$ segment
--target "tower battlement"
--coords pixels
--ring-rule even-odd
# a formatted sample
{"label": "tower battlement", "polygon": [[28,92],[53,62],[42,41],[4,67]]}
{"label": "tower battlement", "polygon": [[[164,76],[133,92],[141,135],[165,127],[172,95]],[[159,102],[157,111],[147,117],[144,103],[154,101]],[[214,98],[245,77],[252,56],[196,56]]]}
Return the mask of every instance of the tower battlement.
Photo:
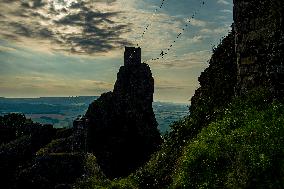
{"label": "tower battlement", "polygon": [[141,49],[139,46],[138,48],[132,47],[125,47],[124,58],[124,65],[133,65],[140,64],[141,62]]}

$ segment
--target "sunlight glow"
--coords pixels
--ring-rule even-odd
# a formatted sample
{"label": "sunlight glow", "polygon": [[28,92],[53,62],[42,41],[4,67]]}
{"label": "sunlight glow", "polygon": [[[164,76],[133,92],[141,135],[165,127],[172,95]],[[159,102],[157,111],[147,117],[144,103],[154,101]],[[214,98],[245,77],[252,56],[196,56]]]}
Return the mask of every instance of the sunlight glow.
{"label": "sunlight glow", "polygon": [[55,10],[60,10],[64,8],[67,9],[73,4],[71,3],[76,3],[79,1],[75,0],[49,0],[49,1],[52,7],[53,6],[54,6]]}

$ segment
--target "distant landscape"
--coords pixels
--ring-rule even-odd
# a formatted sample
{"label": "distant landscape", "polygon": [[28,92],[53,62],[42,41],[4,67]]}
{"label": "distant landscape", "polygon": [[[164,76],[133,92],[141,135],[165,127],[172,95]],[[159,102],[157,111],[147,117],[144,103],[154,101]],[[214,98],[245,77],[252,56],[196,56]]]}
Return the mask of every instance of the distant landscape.
{"label": "distant landscape", "polygon": [[[284,0],[156,0],[0,0],[0,161],[1,189],[207,189],[284,189],[284,23]],[[171,102],[184,102],[179,104]]]}
{"label": "distant landscape", "polygon": [[[51,97],[29,98],[0,98],[0,115],[4,115],[10,113],[21,113],[25,114],[27,118],[31,118],[33,121],[38,122],[44,124],[53,124],[55,128],[71,127],[74,119],[80,115],[84,115],[90,103],[98,98],[97,96],[79,96],[77,97]],[[188,115],[188,104],[181,104],[166,102],[153,102],[153,109],[155,113],[156,119],[159,125],[158,128],[162,134],[169,130],[171,124],[176,121],[187,115]]]}

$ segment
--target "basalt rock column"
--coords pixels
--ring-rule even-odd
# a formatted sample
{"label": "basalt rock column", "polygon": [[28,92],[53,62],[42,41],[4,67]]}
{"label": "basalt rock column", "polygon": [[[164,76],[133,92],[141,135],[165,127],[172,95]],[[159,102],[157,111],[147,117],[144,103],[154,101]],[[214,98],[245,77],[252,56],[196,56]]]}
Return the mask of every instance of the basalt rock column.
{"label": "basalt rock column", "polygon": [[152,76],[150,68],[147,64],[141,63],[141,48],[126,48],[125,55],[125,65],[121,67],[117,75],[117,80],[113,92],[109,92],[102,95],[90,105],[86,115],[89,121],[88,134],[88,147],[89,151],[93,152],[97,158],[99,164],[106,175],[112,178],[126,175],[133,171],[147,161],[152,153],[157,149],[161,142],[160,134],[157,128],[157,124],[152,107],[154,88],[154,80]]}

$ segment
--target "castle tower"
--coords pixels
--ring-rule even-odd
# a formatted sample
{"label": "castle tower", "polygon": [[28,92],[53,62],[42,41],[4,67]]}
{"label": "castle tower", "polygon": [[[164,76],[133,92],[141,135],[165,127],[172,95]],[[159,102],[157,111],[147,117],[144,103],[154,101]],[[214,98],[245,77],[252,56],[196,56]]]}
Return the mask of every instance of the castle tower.
{"label": "castle tower", "polygon": [[129,65],[133,65],[140,64],[141,62],[141,49],[139,46],[138,48],[132,47],[125,47],[124,58],[124,64],[125,66]]}

